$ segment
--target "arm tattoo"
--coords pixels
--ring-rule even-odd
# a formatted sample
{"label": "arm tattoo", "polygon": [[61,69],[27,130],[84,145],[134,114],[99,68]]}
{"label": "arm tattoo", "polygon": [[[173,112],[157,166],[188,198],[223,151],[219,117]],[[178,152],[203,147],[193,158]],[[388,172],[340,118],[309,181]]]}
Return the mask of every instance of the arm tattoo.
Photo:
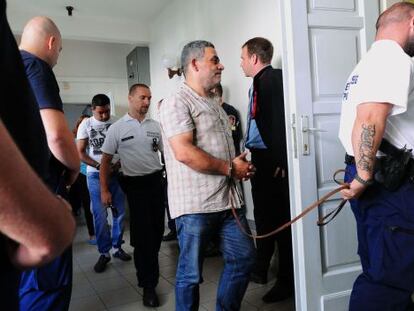
{"label": "arm tattoo", "polygon": [[376,132],[375,125],[370,125],[362,124],[362,130],[360,139],[359,150],[359,159],[357,165],[357,167],[364,171],[373,172],[373,167],[376,154],[374,152],[374,139]]}

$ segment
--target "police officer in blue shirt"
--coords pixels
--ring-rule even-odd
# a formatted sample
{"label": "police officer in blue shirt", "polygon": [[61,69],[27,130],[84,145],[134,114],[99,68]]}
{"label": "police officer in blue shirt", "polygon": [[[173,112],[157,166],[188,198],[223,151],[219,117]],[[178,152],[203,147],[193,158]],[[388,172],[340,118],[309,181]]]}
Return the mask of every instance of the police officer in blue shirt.
{"label": "police officer in blue shirt", "polygon": [[[61,99],[59,93],[59,88],[51,67],[56,65],[62,46],[62,41],[60,33],[56,25],[48,17],[35,17],[26,24],[22,35],[20,49],[26,73],[40,110],[42,121],[45,128],[50,153],[48,177],[46,181],[51,190],[57,193],[66,194],[66,187],[72,184],[76,179],[79,172],[80,161],[71,132],[64,117]],[[62,255],[46,266],[24,272],[21,279],[20,290],[20,310],[67,310],[70,302],[72,282],[72,253],[70,247]]]}

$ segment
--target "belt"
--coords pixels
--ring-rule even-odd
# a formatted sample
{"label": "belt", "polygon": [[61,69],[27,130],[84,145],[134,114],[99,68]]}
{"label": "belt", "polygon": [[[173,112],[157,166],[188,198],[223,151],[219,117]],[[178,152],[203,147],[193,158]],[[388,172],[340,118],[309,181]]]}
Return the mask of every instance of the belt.
{"label": "belt", "polygon": [[132,179],[137,179],[137,180],[141,179],[145,179],[153,177],[153,176],[162,175],[163,171],[164,170],[158,170],[160,171],[155,171],[155,172],[144,175],[136,176],[132,176],[126,175],[122,173],[120,173],[120,177],[128,180],[129,179],[134,180]]}

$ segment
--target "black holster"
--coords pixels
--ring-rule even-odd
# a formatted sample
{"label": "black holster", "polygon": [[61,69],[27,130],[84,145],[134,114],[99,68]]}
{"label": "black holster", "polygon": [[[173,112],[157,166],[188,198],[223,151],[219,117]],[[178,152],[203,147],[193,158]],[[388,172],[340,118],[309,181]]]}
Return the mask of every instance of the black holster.
{"label": "black holster", "polygon": [[386,155],[378,158],[377,157],[374,179],[381,184],[389,191],[395,191],[400,187],[407,178],[412,182],[414,179],[414,168],[412,156],[412,150],[404,147],[400,149],[390,144],[387,140],[383,139],[380,146],[379,150]]}

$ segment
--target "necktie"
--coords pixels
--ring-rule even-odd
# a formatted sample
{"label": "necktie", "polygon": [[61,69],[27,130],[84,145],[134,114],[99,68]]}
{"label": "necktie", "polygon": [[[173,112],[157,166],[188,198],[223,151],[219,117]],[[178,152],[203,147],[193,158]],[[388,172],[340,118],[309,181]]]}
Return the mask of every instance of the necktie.
{"label": "necktie", "polygon": [[252,104],[250,113],[251,115],[251,119],[255,119],[255,117],[258,111],[257,100],[257,92],[254,87],[254,83],[252,86],[252,94],[251,92],[252,100],[251,98]]}

